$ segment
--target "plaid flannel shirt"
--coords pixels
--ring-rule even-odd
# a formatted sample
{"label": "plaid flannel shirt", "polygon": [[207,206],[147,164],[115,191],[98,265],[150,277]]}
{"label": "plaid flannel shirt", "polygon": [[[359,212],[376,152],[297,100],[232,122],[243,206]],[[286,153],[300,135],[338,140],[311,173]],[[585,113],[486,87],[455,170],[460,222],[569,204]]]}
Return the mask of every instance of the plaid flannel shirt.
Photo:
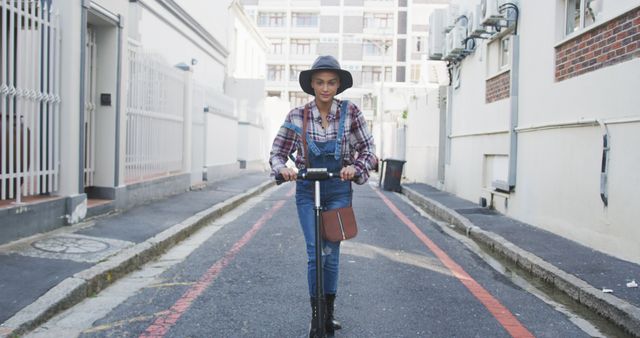
{"label": "plaid flannel shirt", "polygon": [[[354,104],[349,102],[347,109],[341,152],[343,166],[353,165],[360,176],[355,182],[363,185],[369,178],[369,169],[375,168],[377,164],[377,158],[375,154],[375,145],[372,136],[368,130],[366,122],[361,110]],[[290,154],[296,151],[295,166],[299,169],[305,168],[305,161],[303,147],[300,134],[302,129],[303,123],[304,106],[299,106],[290,111],[274,140],[270,154],[270,163],[273,175],[277,175],[281,169],[285,167]],[[307,127],[307,135],[315,142],[324,142],[336,139],[338,132],[340,119],[337,112],[342,101],[334,99],[327,119],[330,124],[326,129],[322,127],[322,120],[314,99],[310,104],[309,121]]]}

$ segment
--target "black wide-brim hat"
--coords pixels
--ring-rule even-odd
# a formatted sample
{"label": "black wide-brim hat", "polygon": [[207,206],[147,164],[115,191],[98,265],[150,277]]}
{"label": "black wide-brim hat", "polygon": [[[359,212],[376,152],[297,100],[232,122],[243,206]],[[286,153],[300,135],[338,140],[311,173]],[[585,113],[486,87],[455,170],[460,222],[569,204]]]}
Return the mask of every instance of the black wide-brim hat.
{"label": "black wide-brim hat", "polygon": [[340,68],[339,62],[332,56],[327,55],[325,56],[319,56],[314,62],[311,68],[312,69],[301,71],[299,77],[299,84],[305,93],[315,96],[315,93],[311,85],[312,74],[317,71],[322,71],[326,70],[330,71],[334,71],[339,75],[340,81],[340,86],[337,90],[336,95],[353,86],[353,79],[351,73]]}

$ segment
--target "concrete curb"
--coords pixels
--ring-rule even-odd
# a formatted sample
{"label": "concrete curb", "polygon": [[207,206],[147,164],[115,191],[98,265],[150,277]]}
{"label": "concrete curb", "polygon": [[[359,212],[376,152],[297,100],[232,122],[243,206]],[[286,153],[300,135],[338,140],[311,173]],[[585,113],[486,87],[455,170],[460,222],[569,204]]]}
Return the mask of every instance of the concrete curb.
{"label": "concrete curb", "polygon": [[108,259],[65,279],[31,304],[24,308],[0,325],[0,337],[16,337],[32,330],[62,311],[99,292],[121,277],[133,271],[192,234],[206,224],[228,212],[252,197],[257,195],[275,185],[275,181],[269,180],[245,192],[219,203],[192,216],[145,241],[123,250]]}
{"label": "concrete curb", "polygon": [[471,221],[454,210],[434,200],[424,196],[409,188],[402,186],[402,193],[419,206],[437,218],[454,225],[456,230],[464,233],[473,240],[490,248],[497,253],[507,258],[520,267],[549,284],[562,291],[570,297],[626,330],[635,336],[640,337],[640,308],[633,305],[613,295],[605,293],[573,275],[558,268],[535,255],[518,247],[501,236],[489,231],[484,230],[475,225]]}

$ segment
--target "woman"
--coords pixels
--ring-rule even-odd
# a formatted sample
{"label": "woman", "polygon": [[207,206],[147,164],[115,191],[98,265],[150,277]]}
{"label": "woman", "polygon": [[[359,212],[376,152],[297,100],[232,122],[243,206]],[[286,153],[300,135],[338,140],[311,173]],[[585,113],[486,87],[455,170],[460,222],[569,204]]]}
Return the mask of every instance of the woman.
{"label": "woman", "polygon": [[[332,172],[340,172],[340,179],[336,178],[321,182],[321,201],[326,210],[349,206],[352,198],[351,180],[363,185],[369,178],[368,170],[375,167],[377,163],[373,139],[367,128],[365,119],[359,108],[350,102],[346,104],[333,97],[352,86],[353,81],[350,73],[340,68],[338,61],[332,56],[320,56],[315,61],[311,69],[300,72],[299,80],[301,88],[316,98],[304,106],[295,108],[289,112],[274,141],[270,155],[270,163],[274,176],[279,174],[287,181],[296,180],[297,170],[286,166],[287,158],[295,151],[295,165],[298,170],[308,168],[326,168]],[[309,181],[297,181],[296,186],[296,203],[300,224],[304,234],[308,259],[308,287],[311,298],[312,318],[310,337],[314,336],[317,329],[315,318],[317,314],[315,295],[316,273],[315,250],[314,185]],[[334,303],[337,290],[340,242],[323,241],[323,280],[326,303],[326,332],[331,333],[342,327],[333,317]],[[306,127],[307,150],[302,141],[303,127]],[[302,123],[307,109],[307,123]]]}

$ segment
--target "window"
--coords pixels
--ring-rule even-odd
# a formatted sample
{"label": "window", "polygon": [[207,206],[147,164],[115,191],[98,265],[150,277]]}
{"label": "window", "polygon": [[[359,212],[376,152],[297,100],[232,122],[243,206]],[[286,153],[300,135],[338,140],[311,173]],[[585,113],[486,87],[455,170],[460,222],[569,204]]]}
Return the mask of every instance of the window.
{"label": "window", "polygon": [[566,0],[566,9],[565,34],[567,35],[591,25],[598,20],[602,10],[602,0]]}
{"label": "window", "polygon": [[268,65],[267,68],[267,79],[270,81],[282,81],[283,77],[284,70],[284,66],[282,65]]}
{"label": "window", "polygon": [[482,175],[483,177],[483,188],[489,188],[493,189],[496,187],[496,183],[501,182],[508,182],[508,166],[509,160],[508,155],[500,154],[484,154]]}
{"label": "window", "polygon": [[302,106],[304,105],[310,100],[309,95],[301,91],[297,91],[295,92],[290,92],[289,95],[289,100],[291,104],[295,107]]}
{"label": "window", "polygon": [[291,39],[290,50],[292,54],[299,55],[311,55],[316,53],[316,49],[317,41],[308,39]]}
{"label": "window", "polygon": [[300,72],[306,69],[307,69],[311,68],[309,66],[301,65],[291,65],[290,68],[290,81],[294,81],[296,82],[298,81]]}
{"label": "window", "polygon": [[270,39],[271,47],[271,53],[276,55],[280,55],[283,54],[283,48],[284,40],[282,39]]}
{"label": "window", "polygon": [[363,23],[364,28],[393,28],[393,13],[365,13],[364,16],[364,25]]}
{"label": "window", "polygon": [[295,27],[318,27],[318,14],[314,13],[294,13],[296,12],[292,13],[292,25]]}
{"label": "window", "polygon": [[[363,66],[361,74],[362,74],[362,83],[365,84],[382,81],[382,67],[378,66]],[[385,67],[385,76],[384,80],[389,81],[391,80],[391,74],[392,70],[391,67]]]}
{"label": "window", "polygon": [[389,50],[392,42],[389,40],[368,40],[363,42],[363,55],[370,56],[381,56],[385,54],[389,56]]}
{"label": "window", "polygon": [[425,42],[426,38],[422,36],[418,36],[420,37],[413,37],[413,44],[412,51],[415,53],[422,53],[426,51],[426,47]]}
{"label": "window", "polygon": [[500,40],[499,65],[499,69],[502,70],[508,68],[510,64],[510,39],[508,38],[504,38]]}
{"label": "window", "polygon": [[363,96],[363,100],[362,109],[367,110],[373,110],[376,106],[376,97],[370,94],[368,94]]}
{"label": "window", "polygon": [[415,65],[411,65],[411,73],[410,77],[411,81],[416,83],[420,82],[421,76],[421,68],[419,64]]}
{"label": "window", "polygon": [[268,91],[267,94],[268,97],[276,97],[280,98],[282,94],[280,91]]}
{"label": "window", "polygon": [[285,27],[285,22],[286,12],[260,12],[258,16],[258,26],[263,27]]}
{"label": "window", "polygon": [[487,77],[492,77],[497,74],[510,69],[511,63],[511,42],[509,36],[491,41],[487,46],[486,71]]}

